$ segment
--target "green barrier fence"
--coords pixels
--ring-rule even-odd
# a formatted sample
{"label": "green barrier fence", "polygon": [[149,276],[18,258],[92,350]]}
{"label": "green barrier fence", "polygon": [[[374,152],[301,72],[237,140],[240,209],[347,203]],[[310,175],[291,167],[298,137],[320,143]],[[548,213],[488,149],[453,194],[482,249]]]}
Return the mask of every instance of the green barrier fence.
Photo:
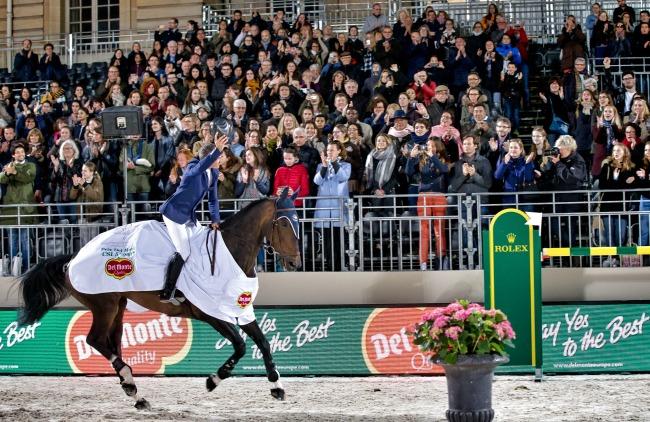
{"label": "green barrier fence", "polygon": [[[426,308],[379,308],[257,309],[258,320],[271,344],[280,372],[286,375],[432,374],[441,372],[413,345],[407,332]],[[650,304],[625,304],[547,305],[542,310],[542,347],[544,359],[544,373],[577,373],[650,371],[650,360],[645,358],[650,342],[650,333],[646,325],[650,319]],[[17,327],[15,310],[0,311],[0,374],[114,374],[108,362],[84,342],[92,316],[86,311],[53,310],[41,321],[31,326]],[[126,312],[122,344],[124,357],[137,374],[205,375],[214,371],[232,352],[230,345],[206,324],[151,312],[141,313]],[[235,374],[264,375],[263,360],[251,341],[247,339],[248,353],[237,367]]]}

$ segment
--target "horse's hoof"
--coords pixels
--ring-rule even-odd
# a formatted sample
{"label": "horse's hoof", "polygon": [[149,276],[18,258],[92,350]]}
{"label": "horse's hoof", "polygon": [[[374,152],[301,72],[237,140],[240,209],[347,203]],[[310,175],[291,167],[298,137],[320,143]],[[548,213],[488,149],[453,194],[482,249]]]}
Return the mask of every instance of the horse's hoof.
{"label": "horse's hoof", "polygon": [[137,389],[136,385],[132,384],[125,383],[121,383],[121,386],[127,396],[132,397],[136,395],[137,393]]}
{"label": "horse's hoof", "polygon": [[217,376],[213,374],[206,379],[206,387],[209,393],[210,392],[211,392],[217,387],[221,380]]}
{"label": "horse's hoof", "polygon": [[135,408],[138,410],[151,410],[151,406],[149,402],[145,399],[143,398],[141,398],[137,400],[135,404]]}
{"label": "horse's hoof", "polygon": [[271,396],[281,401],[284,401],[285,399],[285,390],[281,388],[274,388],[272,389],[271,390]]}

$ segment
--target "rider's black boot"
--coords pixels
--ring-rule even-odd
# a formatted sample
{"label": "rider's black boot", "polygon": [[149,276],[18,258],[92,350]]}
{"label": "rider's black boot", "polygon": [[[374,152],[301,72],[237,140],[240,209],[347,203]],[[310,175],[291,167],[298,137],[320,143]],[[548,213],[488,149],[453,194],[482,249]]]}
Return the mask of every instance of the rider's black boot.
{"label": "rider's black boot", "polygon": [[182,269],[185,262],[180,254],[176,252],[169,261],[167,268],[164,287],[160,294],[161,303],[171,303],[178,306],[179,304],[186,299],[180,295],[176,298],[176,284]]}

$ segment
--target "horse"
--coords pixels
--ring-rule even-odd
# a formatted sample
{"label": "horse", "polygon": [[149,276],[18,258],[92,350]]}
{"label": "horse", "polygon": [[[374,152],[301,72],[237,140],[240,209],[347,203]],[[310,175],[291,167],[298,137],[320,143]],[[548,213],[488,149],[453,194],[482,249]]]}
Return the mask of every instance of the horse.
{"label": "horse", "polygon": [[[72,285],[67,267],[74,255],[61,255],[40,261],[19,279],[20,288],[24,304],[18,320],[23,324],[31,324],[40,319],[53,307],[67,297],[71,295],[91,311],[93,320],[86,342],[110,361],[120,381],[121,386],[126,395],[136,400],[135,406],[138,410],[151,409],[150,403],[143,397],[138,396],[132,370],[121,358],[122,321],[128,299],[146,308],[172,316],[190,318],[206,322],[232,343],[234,352],[218,369],[206,379],[207,391],[213,391],[219,383],[229,377],[238,362],[246,353],[246,346],[235,324],[206,314],[188,300],[178,305],[159,302],[159,291],[135,291],[91,294],[78,292]],[[223,240],[234,259],[247,277],[255,277],[256,256],[262,246],[279,255],[284,268],[293,272],[301,267],[298,231],[298,217],[293,204],[297,192],[290,196],[286,188],[278,198],[268,198],[257,200],[224,221],[220,228]],[[252,322],[238,325],[254,342],[262,353],[268,380],[272,383],[271,396],[284,401],[285,393],[271,353],[270,346],[254,317]]]}

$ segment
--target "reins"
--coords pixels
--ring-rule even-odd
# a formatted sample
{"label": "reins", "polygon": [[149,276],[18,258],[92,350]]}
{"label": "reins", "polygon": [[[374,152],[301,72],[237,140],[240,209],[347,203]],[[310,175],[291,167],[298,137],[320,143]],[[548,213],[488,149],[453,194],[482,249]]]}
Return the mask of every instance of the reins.
{"label": "reins", "polygon": [[[213,277],[215,272],[216,258],[217,235],[218,229],[212,229],[206,237],[206,250],[211,267],[211,274]],[[213,233],[212,254],[210,252],[209,243],[210,233]]]}

